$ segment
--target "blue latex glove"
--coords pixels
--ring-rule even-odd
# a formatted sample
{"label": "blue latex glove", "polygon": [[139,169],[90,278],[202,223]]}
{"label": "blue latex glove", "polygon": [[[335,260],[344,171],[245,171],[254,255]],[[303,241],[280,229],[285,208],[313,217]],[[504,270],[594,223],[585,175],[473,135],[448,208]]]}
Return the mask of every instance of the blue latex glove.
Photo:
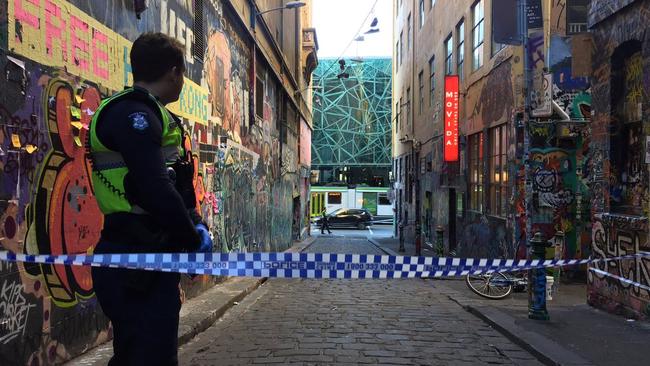
{"label": "blue latex glove", "polygon": [[212,252],[213,246],[213,242],[211,238],[210,232],[204,224],[198,224],[194,227],[201,238],[201,244],[197,252],[208,253]]}

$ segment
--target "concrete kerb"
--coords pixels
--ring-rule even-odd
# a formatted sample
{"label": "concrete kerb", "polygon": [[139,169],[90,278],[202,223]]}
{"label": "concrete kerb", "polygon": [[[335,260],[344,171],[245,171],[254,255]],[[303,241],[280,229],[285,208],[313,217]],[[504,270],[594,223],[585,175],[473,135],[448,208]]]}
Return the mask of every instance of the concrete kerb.
{"label": "concrete kerb", "polygon": [[367,237],[367,240],[376,247],[380,250],[387,254],[387,255],[396,256],[400,255],[400,254],[395,252],[392,250],[388,248],[383,247],[381,244],[374,239],[370,237]]}
{"label": "concrete kerb", "polygon": [[[376,247],[388,255],[394,256],[407,255],[404,253],[398,253],[394,251],[391,249],[383,247],[379,242],[374,239],[370,237],[367,237],[367,240]],[[464,278],[462,277],[423,277],[424,279],[439,280],[464,280]]]}
{"label": "concrete kerb", "polygon": [[[179,347],[187,343],[196,336],[209,328],[231,308],[236,305],[265,282],[269,278],[252,278],[234,277],[216,285],[194,298],[187,300],[181,309],[179,325],[178,343]],[[70,365],[106,365],[112,354],[112,342],[108,341],[69,361]],[[296,243],[284,252],[302,252],[314,243],[316,237],[309,237],[303,241]]]}
{"label": "concrete kerb", "polygon": [[[502,334],[507,338],[527,351],[545,365],[562,365],[579,366],[592,365],[590,362],[576,355],[552,340],[540,334],[528,330],[516,324],[515,318],[495,308],[487,306],[477,307],[465,302],[461,296],[454,296],[448,295],[448,298],[456,303],[464,309],[484,321]],[[387,254],[395,256],[400,255],[392,250],[384,247],[378,242],[372,238],[368,237],[368,241]],[[463,278],[457,277],[449,278],[434,278],[437,279],[459,280]]]}
{"label": "concrete kerb", "polygon": [[447,295],[449,299],[453,301],[467,311],[483,320],[510,340],[524,349],[545,365],[558,365],[581,366],[593,365],[593,364],[570,351],[554,341],[538,333],[526,329],[516,324],[516,319],[510,315],[493,307],[487,306],[474,306],[467,303],[459,296],[455,297],[451,295]]}

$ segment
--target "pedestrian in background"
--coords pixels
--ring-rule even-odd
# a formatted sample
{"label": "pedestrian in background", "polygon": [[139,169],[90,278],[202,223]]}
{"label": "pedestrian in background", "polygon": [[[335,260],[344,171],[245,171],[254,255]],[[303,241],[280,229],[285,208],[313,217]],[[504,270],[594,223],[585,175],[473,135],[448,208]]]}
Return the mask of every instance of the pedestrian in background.
{"label": "pedestrian in background", "polygon": [[323,209],[321,215],[322,216],[321,221],[321,234],[324,234],[324,230],[327,229],[328,233],[331,234],[332,233],[330,229],[329,222],[326,211],[327,210]]}
{"label": "pedestrian in background", "polygon": [[[166,109],[165,105],[178,100],[184,81],[184,47],[177,41],[161,33],[145,33],[134,42],[130,54],[134,85],[104,101],[94,114],[87,143],[92,169],[92,178],[94,193],[104,217],[104,227],[94,253],[211,252],[212,242],[207,228],[196,211],[196,201],[193,186],[194,166],[191,153],[183,148],[184,133],[179,119]],[[108,365],[177,365],[178,327],[181,302],[179,290],[180,273],[173,273],[92,267],[92,274],[95,293],[104,312],[112,322],[114,354]]]}

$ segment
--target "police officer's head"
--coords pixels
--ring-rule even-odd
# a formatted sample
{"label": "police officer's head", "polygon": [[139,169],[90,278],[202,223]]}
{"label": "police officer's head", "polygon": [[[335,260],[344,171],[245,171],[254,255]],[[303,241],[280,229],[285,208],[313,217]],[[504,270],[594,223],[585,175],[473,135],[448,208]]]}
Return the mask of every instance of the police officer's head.
{"label": "police officer's head", "polygon": [[183,84],[185,48],[180,42],[162,33],[144,33],[134,41],[130,54],[130,58],[133,76],[135,84],[145,87],[156,96],[165,104],[178,100]]}

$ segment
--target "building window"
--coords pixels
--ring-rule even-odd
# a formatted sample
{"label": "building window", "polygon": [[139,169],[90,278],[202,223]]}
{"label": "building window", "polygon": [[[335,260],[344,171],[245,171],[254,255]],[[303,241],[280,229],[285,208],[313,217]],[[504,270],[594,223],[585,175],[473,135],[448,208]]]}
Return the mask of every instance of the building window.
{"label": "building window", "polygon": [[476,133],[468,137],[469,160],[469,171],[470,175],[469,180],[469,203],[468,208],[475,211],[483,212],[483,133]]}
{"label": "building window", "polygon": [[567,29],[567,34],[573,34],[587,31],[587,19],[589,7],[589,0],[567,0],[566,3],[567,11],[566,15]]}
{"label": "building window", "polygon": [[[395,60],[400,60],[401,53],[400,52],[400,41],[398,40],[397,44],[396,42],[396,47],[395,51],[396,55]],[[396,73],[399,69],[399,66],[400,62],[395,62],[395,67]]]}
{"label": "building window", "polygon": [[462,82],[464,74],[463,68],[464,64],[464,22],[465,21],[461,20],[456,27],[457,33],[457,73],[457,74]]}
{"label": "building window", "polygon": [[429,75],[430,73],[429,80],[429,107],[433,106],[433,102],[435,93],[435,58],[436,57],[432,56],[429,61]]}
{"label": "building window", "polygon": [[506,45],[501,43],[498,43],[493,40],[492,41],[492,56],[494,56],[500,51],[505,48]]}
{"label": "building window", "polygon": [[342,200],[342,196],[341,192],[328,192],[328,198],[327,196],[328,202],[328,204],[332,205],[333,204],[341,204]]}
{"label": "building window", "polygon": [[499,216],[506,216],[507,180],[506,139],[506,132],[505,125],[501,125],[490,129],[489,134],[490,153],[489,154],[489,179],[490,211],[492,215]]}
{"label": "building window", "polygon": [[423,111],[424,101],[424,86],[423,75],[423,71],[422,69],[419,73],[418,77],[419,87],[419,111],[418,109],[419,115],[421,115]]}
{"label": "building window", "polygon": [[491,55],[494,56],[500,51],[505,48],[506,45],[501,43],[498,43],[494,41],[494,39],[493,37],[491,42],[492,46],[492,50]]}
{"label": "building window", "polygon": [[403,120],[402,115],[403,101],[401,96],[399,99],[399,108],[397,114],[402,120],[402,124],[404,124],[404,118]]}
{"label": "building window", "polygon": [[431,0],[431,8],[432,10],[436,2],[436,0]]}
{"label": "building window", "polygon": [[483,54],[484,32],[484,10],[483,1],[479,0],[478,2],[474,4],[472,8],[473,22],[472,36],[473,46],[472,50],[473,64],[473,70],[479,69],[483,64]]}
{"label": "building window", "polygon": [[399,62],[400,66],[402,64],[403,54],[403,32],[400,32],[400,36],[398,44],[399,44],[399,52],[398,54],[399,58]]}
{"label": "building window", "polygon": [[411,14],[409,13],[407,20],[407,50],[410,50],[411,48]]}
{"label": "building window", "polygon": [[424,0],[419,0],[419,27],[422,28],[424,21],[425,9]]}
{"label": "building window", "polygon": [[411,119],[410,118],[411,101],[410,94],[410,87],[408,87],[407,90],[406,95],[407,99],[406,104],[406,108],[407,114],[406,112],[407,123],[410,123]]}
{"label": "building window", "polygon": [[445,41],[445,75],[451,75],[453,71],[453,37],[454,36],[450,35],[449,36]]}
{"label": "building window", "polygon": [[398,131],[399,129],[399,114],[398,103],[396,103],[395,108],[394,117],[393,121],[394,119],[395,124],[394,131]]}
{"label": "building window", "polygon": [[643,106],[646,93],[644,85],[648,75],[644,68],[646,57],[643,56],[643,44],[637,40],[631,40],[623,43],[614,50],[611,58],[610,93],[611,117],[609,127],[609,202],[611,212],[633,215],[644,215],[644,209],[648,195],[648,172],[645,168],[646,142],[644,135],[644,122]]}
{"label": "building window", "polygon": [[378,205],[391,205],[389,198],[387,193],[378,193]]}

